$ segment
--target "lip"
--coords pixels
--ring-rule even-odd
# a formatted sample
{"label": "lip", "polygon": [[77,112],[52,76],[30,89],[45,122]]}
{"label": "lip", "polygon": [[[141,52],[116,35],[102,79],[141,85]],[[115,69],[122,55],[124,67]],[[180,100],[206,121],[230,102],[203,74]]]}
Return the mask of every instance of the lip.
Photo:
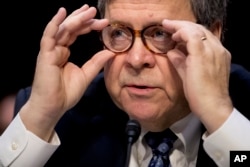
{"label": "lip", "polygon": [[129,94],[134,96],[143,97],[147,97],[151,96],[156,89],[156,87],[144,85],[125,85],[125,87]]}

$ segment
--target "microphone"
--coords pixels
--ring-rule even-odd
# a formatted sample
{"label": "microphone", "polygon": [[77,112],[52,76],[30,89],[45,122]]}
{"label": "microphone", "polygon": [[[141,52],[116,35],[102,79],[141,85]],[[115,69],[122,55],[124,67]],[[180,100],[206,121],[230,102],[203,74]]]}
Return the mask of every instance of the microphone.
{"label": "microphone", "polygon": [[128,167],[130,160],[131,149],[134,142],[138,139],[141,132],[141,127],[138,121],[134,120],[129,120],[127,123],[126,129],[125,131],[127,135],[128,138],[127,151],[125,166],[126,167]]}

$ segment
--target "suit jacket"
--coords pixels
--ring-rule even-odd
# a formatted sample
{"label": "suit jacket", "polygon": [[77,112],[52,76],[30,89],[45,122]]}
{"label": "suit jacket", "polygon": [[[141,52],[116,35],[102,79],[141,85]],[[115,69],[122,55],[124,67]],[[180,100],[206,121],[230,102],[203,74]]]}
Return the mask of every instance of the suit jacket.
{"label": "suit jacket", "polygon": [[[61,141],[61,144],[46,164],[46,167],[53,167],[57,166],[62,167],[77,167],[81,166],[86,167],[122,167],[125,163],[127,148],[127,138],[125,133],[125,129],[128,117],[125,113],[115,106],[107,92],[105,86],[102,73],[100,73],[88,88],[83,97],[78,104],[67,112],[65,114],[58,123],[55,128]],[[230,85],[229,90],[235,107],[250,119],[250,114],[247,110],[248,106],[248,102],[250,95],[250,73],[238,65],[232,64],[230,79]],[[213,162],[203,149],[201,139],[197,162],[197,166],[207,166],[212,167],[217,165]],[[20,90],[17,96],[15,110],[15,114],[19,111],[20,107],[25,103],[29,96],[31,88],[30,87],[25,89]]]}

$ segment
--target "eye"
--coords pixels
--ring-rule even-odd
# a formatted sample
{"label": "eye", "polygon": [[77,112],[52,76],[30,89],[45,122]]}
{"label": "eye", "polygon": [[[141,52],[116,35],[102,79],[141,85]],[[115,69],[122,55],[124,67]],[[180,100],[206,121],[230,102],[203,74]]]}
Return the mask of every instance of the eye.
{"label": "eye", "polygon": [[157,26],[152,26],[145,29],[143,33],[144,39],[144,41],[150,50],[154,51],[156,53],[166,53],[168,50],[173,48],[175,44],[175,43],[171,38],[171,34],[169,33],[161,26],[155,25]]}
{"label": "eye", "polygon": [[110,32],[110,38],[113,40],[121,41],[123,40],[127,40],[131,38],[131,34],[130,31],[125,28],[119,27],[115,27],[111,29]]}
{"label": "eye", "polygon": [[145,30],[144,34],[145,38],[150,38],[150,40],[152,40],[156,42],[165,42],[171,40],[171,34],[170,34],[163,29],[163,27],[159,26],[152,26]]}
{"label": "eye", "polygon": [[158,29],[158,30],[155,31],[152,35],[153,39],[157,40],[162,41],[170,36],[167,35],[169,34],[165,34],[167,33],[163,31]]}
{"label": "eye", "polygon": [[124,26],[120,25],[112,25],[105,28],[102,33],[102,38],[104,43],[106,47],[113,51],[118,52],[122,52],[128,48],[130,47],[132,39],[133,39],[133,35],[130,29]]}

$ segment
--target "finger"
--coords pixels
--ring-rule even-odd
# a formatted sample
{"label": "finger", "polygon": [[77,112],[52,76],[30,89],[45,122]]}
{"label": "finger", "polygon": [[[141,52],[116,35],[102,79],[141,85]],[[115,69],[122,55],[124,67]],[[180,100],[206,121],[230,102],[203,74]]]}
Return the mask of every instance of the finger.
{"label": "finger", "polygon": [[172,34],[173,34],[172,37],[175,41],[179,42],[182,41],[186,42],[192,39],[197,39],[202,40],[202,38],[205,38],[206,40],[206,36],[205,32],[207,31],[206,28],[201,25],[197,24],[193,22],[187,21],[169,20],[165,19],[162,23],[164,27],[169,32]]}
{"label": "finger", "polygon": [[209,42],[209,39],[216,45],[220,44],[221,42],[219,37],[214,35],[211,31],[202,25],[192,22],[188,21],[184,21],[170,20],[165,19],[162,23],[166,30],[172,34],[172,39],[177,42],[184,42],[195,41],[200,43],[201,44],[200,42]]}
{"label": "finger", "polygon": [[42,47],[41,46],[41,51],[46,50],[52,50],[54,47],[55,41],[54,39],[56,35],[59,28],[59,25],[62,23],[66,16],[66,12],[65,8],[60,8],[56,14],[47,25],[44,31],[40,44]]}
{"label": "finger", "polygon": [[88,24],[88,20],[89,21],[95,17],[97,10],[93,7],[90,8],[77,14],[72,17],[67,17],[64,22],[60,25],[60,30],[59,30],[57,38],[61,38],[59,37],[65,32],[70,34],[72,33],[76,33],[77,35],[76,31],[78,30],[86,24]]}
{"label": "finger", "polygon": [[93,30],[97,30],[97,31],[101,30],[105,27],[108,26],[109,22],[108,19],[100,19],[102,20],[97,19],[93,19],[89,21],[83,26],[85,27],[81,27],[81,31],[80,29],[79,34],[85,34]]}
{"label": "finger", "polygon": [[[172,33],[172,40],[176,41],[178,43],[185,43],[187,52],[187,54],[196,55],[198,56],[205,52],[207,48],[203,45],[206,44],[203,42],[207,42],[207,36],[213,36],[212,33],[203,26],[189,21],[184,21],[168,20],[164,20],[162,23],[164,27],[168,32]],[[206,40],[202,39],[205,38]]]}
{"label": "finger", "polygon": [[81,67],[83,72],[83,74],[86,79],[86,85],[88,85],[100,71],[104,66],[106,62],[110,59],[116,55],[114,53],[107,50],[102,50],[96,54]]}
{"label": "finger", "polygon": [[[68,46],[72,44],[76,39],[78,35],[86,34],[87,33],[91,31],[91,28],[88,26],[94,23],[93,17],[96,15],[96,9],[93,7],[92,7],[88,9],[87,10],[80,13],[79,14],[72,17],[67,17],[64,22],[60,25],[60,27],[56,37],[57,41],[57,44],[64,46]],[[106,22],[108,21],[103,21]],[[93,24],[96,25],[98,24]]]}
{"label": "finger", "polygon": [[88,8],[89,10],[89,5],[88,4],[84,4],[82,7],[72,12],[68,17],[71,17],[76,15],[82,12],[87,10]]}

